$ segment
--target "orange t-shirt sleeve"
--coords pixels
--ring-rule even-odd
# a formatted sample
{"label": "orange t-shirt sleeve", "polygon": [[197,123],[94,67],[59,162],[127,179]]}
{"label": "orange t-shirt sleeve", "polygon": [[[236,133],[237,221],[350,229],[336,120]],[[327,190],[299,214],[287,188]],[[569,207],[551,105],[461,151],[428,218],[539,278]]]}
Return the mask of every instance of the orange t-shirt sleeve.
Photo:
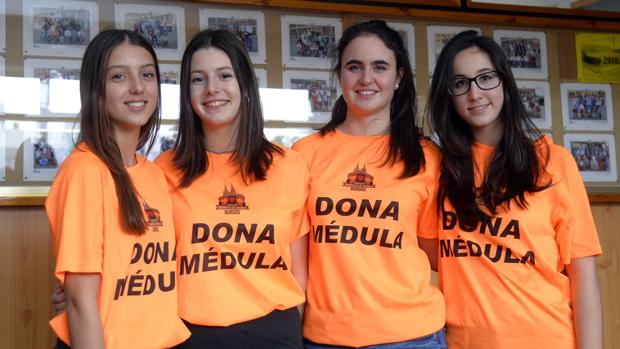
{"label": "orange t-shirt sleeve", "polygon": [[566,211],[563,216],[565,217],[560,221],[556,238],[559,248],[561,261],[565,264],[569,264],[571,259],[601,254],[601,249],[586,190],[576,164],[571,155],[564,148],[560,148],[558,155],[562,157],[563,172],[561,175],[566,195],[563,196],[566,202],[564,203]]}
{"label": "orange t-shirt sleeve", "polygon": [[103,211],[103,179],[101,171],[95,164],[82,161],[70,161],[62,166],[53,184],[46,202],[46,209],[55,243],[56,261],[55,276],[64,284],[65,272],[84,273],[102,273],[104,216]]}
{"label": "orange t-shirt sleeve", "polygon": [[[296,160],[295,163],[295,168],[298,168],[298,172],[297,177],[299,181],[299,185],[300,191],[299,196],[299,209],[292,214],[293,224],[294,240],[298,239],[310,232],[310,220],[308,215],[306,203],[307,201],[309,189],[309,175],[308,166],[305,160],[298,153],[294,152]],[[289,152],[293,152],[290,149]]]}

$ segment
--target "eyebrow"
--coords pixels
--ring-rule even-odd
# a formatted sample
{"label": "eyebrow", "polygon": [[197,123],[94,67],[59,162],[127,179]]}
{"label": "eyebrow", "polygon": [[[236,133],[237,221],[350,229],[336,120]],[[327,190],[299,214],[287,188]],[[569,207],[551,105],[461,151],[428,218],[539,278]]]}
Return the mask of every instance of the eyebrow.
{"label": "eyebrow", "polygon": [[[483,68],[478,70],[475,73],[476,76],[483,73],[493,71],[496,69],[488,68]],[[464,74],[454,74],[455,77],[466,77],[466,75]]]}
{"label": "eyebrow", "polygon": [[[107,67],[107,71],[108,71],[115,68],[128,68],[128,66],[126,65],[114,65]],[[154,67],[155,67],[155,65],[154,63],[150,63],[148,64],[143,65],[139,68]]]}
{"label": "eyebrow", "polygon": [[[372,65],[389,65],[389,63],[387,61],[383,60],[376,60],[371,62]],[[346,66],[353,64],[363,64],[363,62],[359,60],[353,59],[346,62],[345,65]]]}
{"label": "eyebrow", "polygon": [[[229,66],[226,66],[218,68],[215,70],[218,72],[226,70],[235,70],[231,67]],[[190,74],[195,73],[202,73],[203,71],[204,70],[197,69],[190,71]]]}

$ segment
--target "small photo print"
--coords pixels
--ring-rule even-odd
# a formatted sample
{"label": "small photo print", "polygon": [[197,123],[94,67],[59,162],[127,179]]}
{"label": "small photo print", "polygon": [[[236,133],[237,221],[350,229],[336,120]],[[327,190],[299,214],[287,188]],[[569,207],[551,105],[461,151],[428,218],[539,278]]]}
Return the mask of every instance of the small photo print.
{"label": "small photo print", "polygon": [[88,1],[54,0],[50,1],[38,0],[23,0],[23,17],[24,21],[23,30],[24,55],[62,56],[73,57],[81,57],[90,40],[98,33],[98,3]]}
{"label": "small photo print", "polygon": [[259,88],[266,88],[268,87],[267,78],[267,70],[262,68],[254,68],[256,79],[257,77],[257,84]]}
{"label": "small photo print", "polygon": [[161,80],[161,117],[165,120],[178,120],[179,116],[180,108],[179,100],[180,96],[180,77],[179,66],[175,64],[161,64],[159,65]]}
{"label": "small photo print", "polygon": [[177,134],[177,129],[176,125],[164,124],[160,126],[157,137],[153,146],[148,154],[146,154],[146,146],[139,150],[138,152],[149,160],[154,161],[159,155],[167,150],[172,149],[176,140]]}
{"label": "small photo print", "polygon": [[494,38],[502,48],[508,59],[514,74],[516,78],[548,79],[546,37],[545,32],[514,31],[510,30],[495,30],[494,34]]}
{"label": "small photo print", "polygon": [[265,64],[265,23],[263,11],[250,11],[219,9],[200,9],[200,29],[222,29],[232,32],[244,45],[251,59],[253,64]]}
{"label": "small photo print", "polygon": [[391,27],[399,33],[405,45],[405,47],[409,53],[412,72],[416,73],[415,72],[415,30],[413,25],[409,23],[395,22],[387,22],[387,25]]}
{"label": "small photo print", "polygon": [[330,78],[330,73],[326,72],[288,71],[283,73],[284,88],[296,90],[307,90],[312,114],[309,121],[322,123],[328,121],[330,117],[332,107],[338,97],[338,92],[335,85]]}
{"label": "small photo print", "polygon": [[69,130],[67,131],[49,131],[31,132],[24,143],[24,156],[23,169],[24,181],[52,181],[60,165],[72,151],[74,147],[73,133]]}
{"label": "small photo print", "polygon": [[116,24],[117,28],[131,30],[138,33],[146,39],[153,47],[156,51],[159,60],[180,60],[184,48],[185,38],[185,28],[184,11],[183,7],[167,6],[147,6],[123,4],[116,4],[115,8],[116,16]]}
{"label": "small photo print", "polygon": [[577,166],[584,181],[590,181],[613,182],[617,180],[617,175],[614,137],[614,135],[589,134],[566,134],[564,138],[565,146],[571,153],[576,162]]}
{"label": "small photo print", "polygon": [[474,30],[481,34],[480,28],[474,27],[463,27],[441,26],[429,25],[427,28],[428,56],[429,72],[429,76],[433,74],[436,62],[443,48],[448,42],[453,37],[459,33],[468,30]]}
{"label": "small photo print", "polygon": [[524,81],[518,80],[517,84],[521,100],[528,115],[534,123],[539,129],[551,129],[552,124],[551,120],[552,118],[551,111],[550,90],[549,83],[542,81]]}
{"label": "small photo print", "polygon": [[31,115],[50,116],[75,116],[79,113],[80,107],[80,94],[79,89],[80,67],[80,61],[76,60],[56,60],[34,59],[26,58],[24,62],[24,70],[25,76],[38,78],[40,81],[40,109],[39,113]]}
{"label": "small photo print", "polygon": [[611,89],[610,85],[600,84],[561,83],[562,105],[564,128],[574,130],[584,129],[593,130],[600,130],[613,131],[613,122]]}
{"label": "small photo print", "polygon": [[6,0],[0,0],[0,53],[5,53],[6,51]]}
{"label": "small photo print", "polygon": [[282,15],[281,20],[282,29],[283,61],[284,65],[290,67],[312,67],[329,69],[331,60],[331,55],[334,49],[336,42],[342,34],[342,20],[338,18],[314,17],[306,17]]}

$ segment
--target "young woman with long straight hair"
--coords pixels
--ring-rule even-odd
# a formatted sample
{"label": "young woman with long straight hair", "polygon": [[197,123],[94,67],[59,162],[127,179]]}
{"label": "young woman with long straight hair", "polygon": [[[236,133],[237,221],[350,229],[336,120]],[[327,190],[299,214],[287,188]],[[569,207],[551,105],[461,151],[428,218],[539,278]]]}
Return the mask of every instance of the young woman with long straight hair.
{"label": "young woman with long straight hair", "polygon": [[179,267],[179,312],[193,334],[180,348],[301,348],[301,321],[297,306],[303,304],[307,269],[307,243],[304,235],[308,232],[305,205],[307,196],[308,172],[306,162],[296,153],[269,143],[263,133],[263,120],[255,74],[248,55],[242,44],[232,33],[222,30],[206,30],[197,34],[188,44],[183,57],[181,71],[181,114],[178,137],[174,149],[162,154],[156,161],[166,174],[172,193],[178,241],[177,255]]}
{"label": "young woman with long straight hair", "polygon": [[[66,294],[66,311],[56,316],[50,323],[59,338],[58,348],[160,348],[174,346],[187,338],[190,334],[178,316],[174,254],[175,238],[172,222],[172,204],[163,172],[135,152],[152,139],[159,124],[159,73],[157,59],[151,46],[140,35],[124,30],[108,30],[98,34],[87,47],[82,64],[80,80],[81,107],[79,144],[61,166],[46,201],[46,207],[54,240],[57,260],[55,274],[64,287]],[[156,258],[148,251],[158,251]]]}
{"label": "young woman with long straight hair", "polygon": [[[434,71],[428,103],[428,114],[441,146],[442,159],[437,208],[442,218],[438,234],[439,248],[429,249],[429,254],[437,253],[441,288],[446,299],[448,344],[451,349],[466,348],[601,348],[601,306],[594,258],[601,252],[585,189],[574,160],[570,153],[536,129],[523,107],[510,66],[501,48],[493,39],[468,31],[456,36],[443,48]],[[437,256],[430,261],[437,263]]]}
{"label": "young woman with long straight hair", "polygon": [[306,349],[355,347],[390,348],[445,348],[444,323],[444,302],[441,292],[431,284],[428,258],[418,244],[418,236],[432,237],[437,229],[437,217],[435,209],[435,191],[439,161],[437,148],[422,137],[420,129],[416,125],[416,95],[409,57],[399,33],[382,21],[369,21],[356,24],[346,29],[337,45],[334,72],[340,82],[343,93],[333,108],[331,121],[318,132],[298,141],[293,148],[303,155],[310,167],[310,190],[307,206],[312,228],[309,245],[309,273],[304,331]]}

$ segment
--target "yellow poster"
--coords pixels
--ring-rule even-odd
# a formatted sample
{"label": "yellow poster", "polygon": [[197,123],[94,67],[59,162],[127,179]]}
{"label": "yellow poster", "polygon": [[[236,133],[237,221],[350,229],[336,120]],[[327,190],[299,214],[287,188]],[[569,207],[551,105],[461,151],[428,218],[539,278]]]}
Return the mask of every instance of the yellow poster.
{"label": "yellow poster", "polygon": [[588,82],[620,82],[620,34],[602,33],[577,33],[575,38],[578,75],[579,81]]}

